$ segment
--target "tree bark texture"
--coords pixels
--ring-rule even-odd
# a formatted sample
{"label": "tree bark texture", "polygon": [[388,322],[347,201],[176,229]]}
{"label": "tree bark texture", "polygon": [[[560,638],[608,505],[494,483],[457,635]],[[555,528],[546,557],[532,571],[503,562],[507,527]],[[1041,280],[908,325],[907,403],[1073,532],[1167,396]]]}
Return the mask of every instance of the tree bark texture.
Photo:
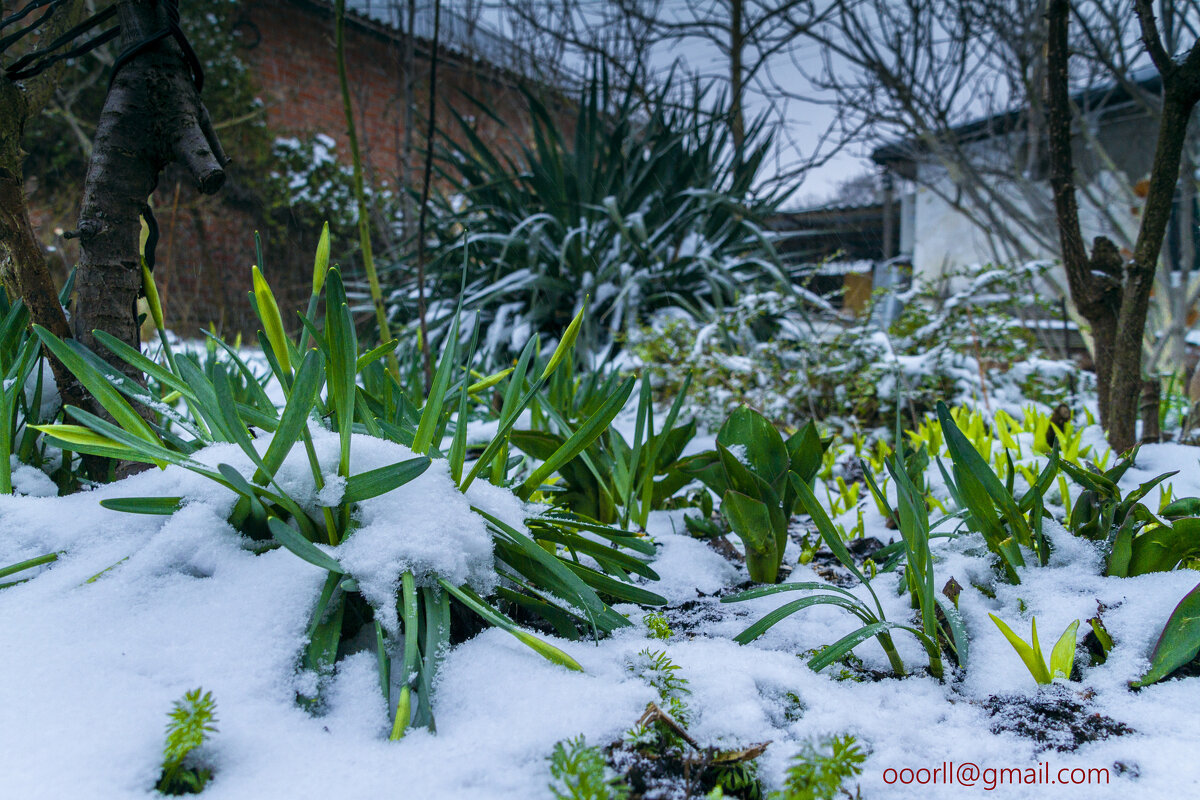
{"label": "tree bark texture", "polygon": [[[33,231],[25,199],[23,172],[24,155],[21,144],[27,122],[38,115],[50,96],[66,65],[60,62],[33,78],[13,82],[0,72],[0,277],[12,298],[20,298],[28,309],[31,321],[44,327],[61,337],[69,337],[69,327],[41,246]],[[54,39],[77,22],[83,9],[83,0],[77,0],[56,10],[40,32],[38,44]],[[78,405],[82,398],[82,390],[75,378],[58,360],[47,354],[61,399],[65,403]]]}
{"label": "tree bark texture", "polygon": [[1164,53],[1148,0],[1136,0],[1145,43],[1163,78],[1164,98],[1149,188],[1132,259],[1125,263],[1113,242],[1098,236],[1089,257],[1080,231],[1071,142],[1071,103],[1068,87],[1068,27],[1071,10],[1069,0],[1050,0],[1048,7],[1048,123],[1052,189],[1064,263],[1072,300],[1091,327],[1095,342],[1097,379],[1101,421],[1113,449],[1120,453],[1135,445],[1139,400],[1141,396],[1143,339],[1150,295],[1172,205],[1189,118],[1200,96],[1200,45],[1194,45],[1185,60],[1177,63]]}
{"label": "tree bark texture", "polygon": [[[95,135],[93,153],[87,174],[79,226],[81,256],[76,278],[77,308],[73,321],[75,337],[134,378],[138,373],[96,345],[92,331],[101,329],[135,348],[139,345],[136,305],[142,283],[139,242],[141,213],[156,185],[161,169],[177,160],[188,168],[200,193],[214,194],[224,182],[226,158],[178,44],[169,35],[154,42],[120,67],[113,79]],[[123,48],[134,47],[169,26],[167,4],[150,0],[122,0],[118,10]]]}

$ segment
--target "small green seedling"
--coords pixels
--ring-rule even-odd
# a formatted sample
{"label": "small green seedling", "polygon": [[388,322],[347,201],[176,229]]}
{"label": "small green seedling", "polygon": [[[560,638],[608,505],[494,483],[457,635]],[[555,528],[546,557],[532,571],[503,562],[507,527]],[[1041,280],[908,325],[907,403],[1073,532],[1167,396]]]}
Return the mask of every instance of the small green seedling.
{"label": "small green seedling", "polygon": [[861,748],[853,735],[845,734],[824,739],[819,742],[808,741],[796,756],[788,769],[783,790],[771,794],[771,800],[832,800],[845,791],[842,785],[846,780],[860,775],[867,755]]}
{"label": "small green seedling", "polygon": [[202,689],[198,688],[187,693],[182,700],[176,702],[169,716],[161,775],[156,788],[165,795],[199,794],[213,775],[209,768],[195,766],[183,766],[190,754],[202,745],[210,733],[215,733],[215,703],[210,692],[201,693]]}
{"label": "small green seedling", "polygon": [[1035,617],[1031,622],[1031,643],[1027,643],[1011,630],[1009,626],[993,614],[988,614],[1021,658],[1038,684],[1043,685],[1052,683],[1054,677],[1062,677],[1070,679],[1075,657],[1076,633],[1079,626],[1079,620],[1073,621],[1060,636],[1051,653],[1049,665],[1045,660],[1038,638]]}
{"label": "small green seedling", "polygon": [[647,627],[649,637],[664,640],[670,639],[673,633],[668,620],[662,613],[652,611],[647,613],[643,617],[643,622]]}
{"label": "small green seedling", "polygon": [[606,763],[603,751],[600,747],[588,745],[582,736],[557,742],[549,759],[552,779],[550,787],[556,800],[623,800],[629,796],[629,788]]}

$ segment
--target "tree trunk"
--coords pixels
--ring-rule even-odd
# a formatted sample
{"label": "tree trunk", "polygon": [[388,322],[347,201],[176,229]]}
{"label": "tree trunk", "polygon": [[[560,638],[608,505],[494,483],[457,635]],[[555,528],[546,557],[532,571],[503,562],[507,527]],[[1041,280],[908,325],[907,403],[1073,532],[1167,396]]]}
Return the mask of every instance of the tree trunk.
{"label": "tree trunk", "polygon": [[1151,289],[1170,214],[1189,117],[1200,97],[1200,45],[1194,45],[1185,60],[1177,63],[1164,52],[1147,0],[1137,0],[1138,14],[1148,51],[1163,77],[1163,105],[1148,193],[1132,260],[1123,265],[1114,245],[1102,236],[1097,238],[1089,259],[1081,235],[1075,193],[1071,147],[1071,103],[1067,88],[1069,0],[1051,0],[1048,6],[1048,96],[1051,179],[1063,258],[1073,301],[1091,326],[1096,343],[1096,361],[1101,422],[1107,429],[1110,446],[1120,454],[1136,444],[1136,424],[1141,393],[1143,339]]}
{"label": "tree trunk", "polygon": [[[53,91],[65,64],[59,63],[28,80],[13,82],[0,72],[0,277],[12,298],[20,298],[28,309],[31,321],[44,327],[60,337],[69,337],[69,327],[41,247],[34,234],[25,199],[21,143],[27,122],[38,115]],[[65,6],[55,10],[50,20],[39,30],[38,45],[51,41],[78,22],[83,6],[82,0],[74,0]],[[56,358],[48,357],[61,400],[65,403],[77,405],[82,401],[82,390],[75,378]]]}
{"label": "tree trunk", "polygon": [[1141,383],[1142,343],[1150,297],[1162,244],[1170,217],[1188,123],[1196,99],[1168,86],[1164,94],[1162,115],[1148,193],[1132,261],[1128,267],[1122,304],[1117,324],[1110,402],[1112,421],[1109,431],[1110,443],[1119,452],[1134,445],[1138,390]]}
{"label": "tree trunk", "polygon": [[1157,378],[1143,381],[1140,388],[1139,411],[1142,423],[1141,443],[1156,443],[1161,441],[1160,411],[1162,382]]}
{"label": "tree trunk", "polygon": [[[140,216],[164,166],[177,160],[187,165],[201,193],[215,193],[225,181],[223,167],[227,162],[178,43],[166,35],[141,50],[116,71],[94,138],[93,152],[86,179],[79,226],[81,256],[76,278],[77,308],[72,324],[77,338],[131,376],[138,377],[137,372],[97,345],[91,332],[101,329],[135,348],[139,345],[136,303],[142,284],[139,241]],[[150,0],[122,0],[118,10],[123,50],[135,46],[167,29],[169,23],[167,3]]]}
{"label": "tree trunk", "polygon": [[[26,207],[19,148],[0,147],[0,272],[11,297],[21,299],[29,311],[32,322],[43,326],[62,339],[70,335],[66,318],[59,300],[58,293],[45,262],[43,251],[33,232]],[[62,402],[78,405],[83,393],[74,377],[57,359],[51,358],[50,363]],[[6,93],[13,85],[7,84],[0,91]]]}

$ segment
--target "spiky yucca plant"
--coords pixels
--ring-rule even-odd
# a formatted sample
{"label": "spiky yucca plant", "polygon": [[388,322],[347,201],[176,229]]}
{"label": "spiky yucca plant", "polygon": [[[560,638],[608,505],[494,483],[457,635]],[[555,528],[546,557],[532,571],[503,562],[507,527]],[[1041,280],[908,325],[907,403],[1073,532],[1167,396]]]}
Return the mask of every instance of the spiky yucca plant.
{"label": "spiky yucca plant", "polygon": [[[736,159],[723,115],[724,101],[696,88],[689,101],[680,102],[670,80],[657,90],[613,86],[603,72],[590,79],[574,102],[575,116],[567,123],[558,109],[527,92],[531,137],[515,157],[483,140],[467,118],[457,114],[445,140],[465,141],[466,148],[441,153],[440,169],[466,202],[443,199],[439,230],[443,245],[433,270],[434,290],[430,326],[445,335],[459,291],[466,248],[466,307],[482,310],[488,335],[479,352],[492,366],[509,362],[527,334],[555,335],[591,295],[593,309],[580,335],[579,359],[601,352],[624,333],[635,328],[655,309],[674,305],[697,313],[730,303],[749,283],[765,279],[785,285],[770,238],[761,229],[761,220],[776,205],[776,197],[755,195],[753,188],[771,140],[761,119],[749,126],[743,159]],[[400,260],[393,271],[395,314],[405,324],[414,318],[402,281],[407,265]],[[495,116],[483,103],[477,102],[479,115]]]}

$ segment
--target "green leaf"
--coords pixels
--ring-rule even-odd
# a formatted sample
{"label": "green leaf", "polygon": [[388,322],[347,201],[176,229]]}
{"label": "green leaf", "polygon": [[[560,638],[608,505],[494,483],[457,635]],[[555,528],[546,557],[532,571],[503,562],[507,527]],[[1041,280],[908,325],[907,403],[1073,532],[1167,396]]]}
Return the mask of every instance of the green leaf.
{"label": "green leaf", "polygon": [[1163,629],[1150,657],[1151,667],[1140,679],[1130,684],[1135,688],[1147,686],[1162,680],[1200,654],[1200,584],[1180,600]]}
{"label": "green leaf", "polygon": [[97,433],[83,426],[67,424],[53,424],[30,426],[35,430],[42,432],[50,437],[63,448],[86,454],[108,457],[118,459],[157,463],[156,459],[141,454],[124,444]]}
{"label": "green leaf", "polygon": [[791,601],[771,611],[734,638],[737,643],[744,645],[757,638],[773,626],[792,614],[804,608],[816,605],[834,605],[849,611],[865,621],[863,614],[870,615],[860,601],[833,594],[817,594]]}
{"label": "green leaf", "polygon": [[440,421],[447,391],[449,387],[452,371],[456,365],[458,346],[459,320],[457,314],[452,323],[441,358],[434,376],[427,401],[423,409],[412,449],[416,453],[422,455],[428,452],[433,443],[434,433]]}
{"label": "green leaf", "polygon": [[547,660],[574,671],[583,672],[582,666],[563,651],[523,630],[510,620],[492,608],[469,587],[456,587],[439,577],[439,583],[453,596],[489,623],[506,631]]}
{"label": "green leaf", "polygon": [[774,548],[774,537],[769,513],[767,507],[757,500],[734,490],[728,490],[722,500],[722,510],[734,532],[741,538],[747,549],[763,554],[769,554]]}
{"label": "green leaf", "polygon": [[1184,517],[1200,517],[1200,497],[1189,497],[1176,500],[1163,507],[1159,515],[1166,519],[1172,520]]}
{"label": "green leaf", "polygon": [[969,657],[969,637],[967,633],[965,623],[957,606],[942,594],[936,594],[935,599],[937,606],[941,609],[950,633],[950,637],[958,665],[963,668],[967,668]]}
{"label": "green leaf", "polygon": [[624,406],[633,390],[635,378],[628,378],[616,393],[607,398],[603,405],[592,415],[525,481],[517,492],[518,496],[525,501],[540,486],[545,479],[581,453],[607,429],[616,415]]}
{"label": "green leaf", "polygon": [[252,269],[253,292],[256,302],[258,313],[265,333],[271,345],[272,351],[285,373],[291,374],[290,356],[281,315],[273,293],[256,264]]}
{"label": "green leaf", "polygon": [[561,362],[574,346],[586,311],[586,301],[570,323],[541,376],[542,381],[547,380],[555,371]]}
{"label": "green leaf", "polygon": [[880,621],[862,627],[845,636],[834,643],[823,648],[812,658],[808,662],[809,668],[818,672],[841,658],[859,644],[868,639],[888,632],[891,628],[898,627],[893,623],[885,621]]}
{"label": "green leaf", "polygon": [[1044,496],[1059,471],[1060,459],[1057,441],[1050,452],[1048,461],[1036,481],[1022,497],[1019,503],[1020,511],[1027,512],[1032,510],[1037,499]]}
{"label": "green leaf", "polygon": [[1167,571],[1176,567],[1183,560],[1200,553],[1200,518],[1189,517],[1177,519],[1168,526],[1159,526],[1141,534],[1133,539],[1131,547],[1132,553],[1128,569],[1128,576],[1136,576],[1158,571]]}
{"label": "green leaf", "polygon": [[319,548],[307,539],[298,531],[285,523],[277,517],[272,516],[268,520],[268,524],[271,535],[278,543],[302,559],[316,566],[340,575],[346,572],[337,560]]}
{"label": "green leaf", "polygon": [[822,538],[840,563],[854,574],[860,582],[867,583],[865,576],[863,575],[828,515],[807,484],[800,480],[793,472],[789,477],[799,501],[804,509],[812,518]]}
{"label": "green leaf", "polygon": [[[510,564],[513,568],[529,577],[529,572],[536,576],[535,582],[578,608],[595,627],[603,623],[604,629],[631,624],[625,618],[615,612],[600,599],[592,588],[555,556],[549,553],[529,537],[501,520],[473,506],[473,511],[483,517],[493,528],[498,549],[503,544],[510,544],[525,558],[533,563],[529,565]],[[505,561],[505,555],[498,550],[498,560]],[[527,573],[520,568],[526,566]]]}
{"label": "green leaf", "polygon": [[664,606],[668,602],[662,596],[622,580],[616,579],[574,561],[562,561],[563,565],[596,591],[612,597],[619,601],[633,603],[644,606]]}
{"label": "green leaf", "polygon": [[328,361],[326,370],[330,401],[337,412],[337,425],[340,441],[339,474],[344,477],[348,475],[350,446],[353,424],[356,392],[357,338],[352,317],[347,302],[343,283],[339,269],[329,269],[326,285],[327,294],[325,332],[329,348],[327,355]]}
{"label": "green leaf", "polygon": [[1053,681],[1042,656],[1036,632],[1036,620],[1032,624],[1032,635],[1033,645],[1028,644],[1012,631],[1007,624],[993,614],[988,614],[1018,654],[1035,680],[1039,684],[1049,684]]}
{"label": "green leaf", "polygon": [[[162,444],[146,422],[121,395],[113,385],[113,378],[101,373],[85,361],[73,347],[83,347],[72,339],[72,347],[39,325],[34,325],[33,329],[43,343],[76,377],[123,429],[142,439],[156,445]],[[130,380],[122,376],[119,380]]]}
{"label": "green leaf", "polygon": [[329,224],[327,220],[323,225],[315,255],[314,262],[312,289],[312,296],[319,295],[327,273],[330,254],[330,239]]}
{"label": "green leaf", "polygon": [[306,354],[296,375],[285,407],[271,442],[262,458],[263,467],[254,477],[255,483],[261,483],[275,474],[296,442],[307,429],[308,419],[324,380],[324,363],[318,351],[311,348]]}
{"label": "green leaf", "polygon": [[727,449],[733,447],[740,447],[746,458],[736,458],[778,491],[781,487],[781,480],[789,469],[789,452],[780,434],[768,420],[757,412],[745,406],[741,406],[731,413],[720,429],[716,441]]}
{"label": "green leaf", "polygon": [[1051,676],[1061,676],[1069,679],[1073,667],[1076,649],[1076,633],[1080,623],[1078,619],[1069,624],[1051,651],[1050,665],[1049,663]]}
{"label": "green leaf", "polygon": [[0,569],[0,578],[4,578],[12,574],[56,561],[62,553],[60,552],[55,552],[9,565]]}
{"label": "green leaf", "polygon": [[95,338],[109,350],[127,363],[172,389],[179,392],[183,397],[195,400],[195,395],[188,383],[177,376],[169,370],[105,331],[98,330],[94,332]]}
{"label": "green leaf", "polygon": [[341,502],[347,504],[363,501],[389,492],[420,476],[432,463],[428,457],[421,456],[352,476],[347,478]]}
{"label": "green leaf", "polygon": [[154,515],[172,515],[182,507],[183,497],[129,497],[101,500],[100,505],[107,509],[121,512]]}
{"label": "green leaf", "polygon": [[791,471],[795,472],[805,483],[811,483],[820,469],[824,450],[815,425],[810,421],[802,428],[787,440],[786,445]]}
{"label": "green leaf", "polygon": [[327,577],[320,596],[314,608],[309,627],[306,633],[308,644],[305,650],[303,662],[305,667],[323,675],[330,672],[335,661],[341,634],[345,608],[345,596],[339,587],[341,578],[340,574],[330,573]]}
{"label": "green leaf", "polygon": [[[937,411],[946,444],[955,466],[955,470],[970,476],[986,493],[1008,523],[1011,533],[1020,545],[1031,546],[1031,533],[1028,524],[1011,494],[957,426],[944,403],[939,401]],[[972,516],[978,506],[982,506],[982,498],[976,494],[972,502]],[[964,489],[961,474],[958,480],[960,491]]]}

